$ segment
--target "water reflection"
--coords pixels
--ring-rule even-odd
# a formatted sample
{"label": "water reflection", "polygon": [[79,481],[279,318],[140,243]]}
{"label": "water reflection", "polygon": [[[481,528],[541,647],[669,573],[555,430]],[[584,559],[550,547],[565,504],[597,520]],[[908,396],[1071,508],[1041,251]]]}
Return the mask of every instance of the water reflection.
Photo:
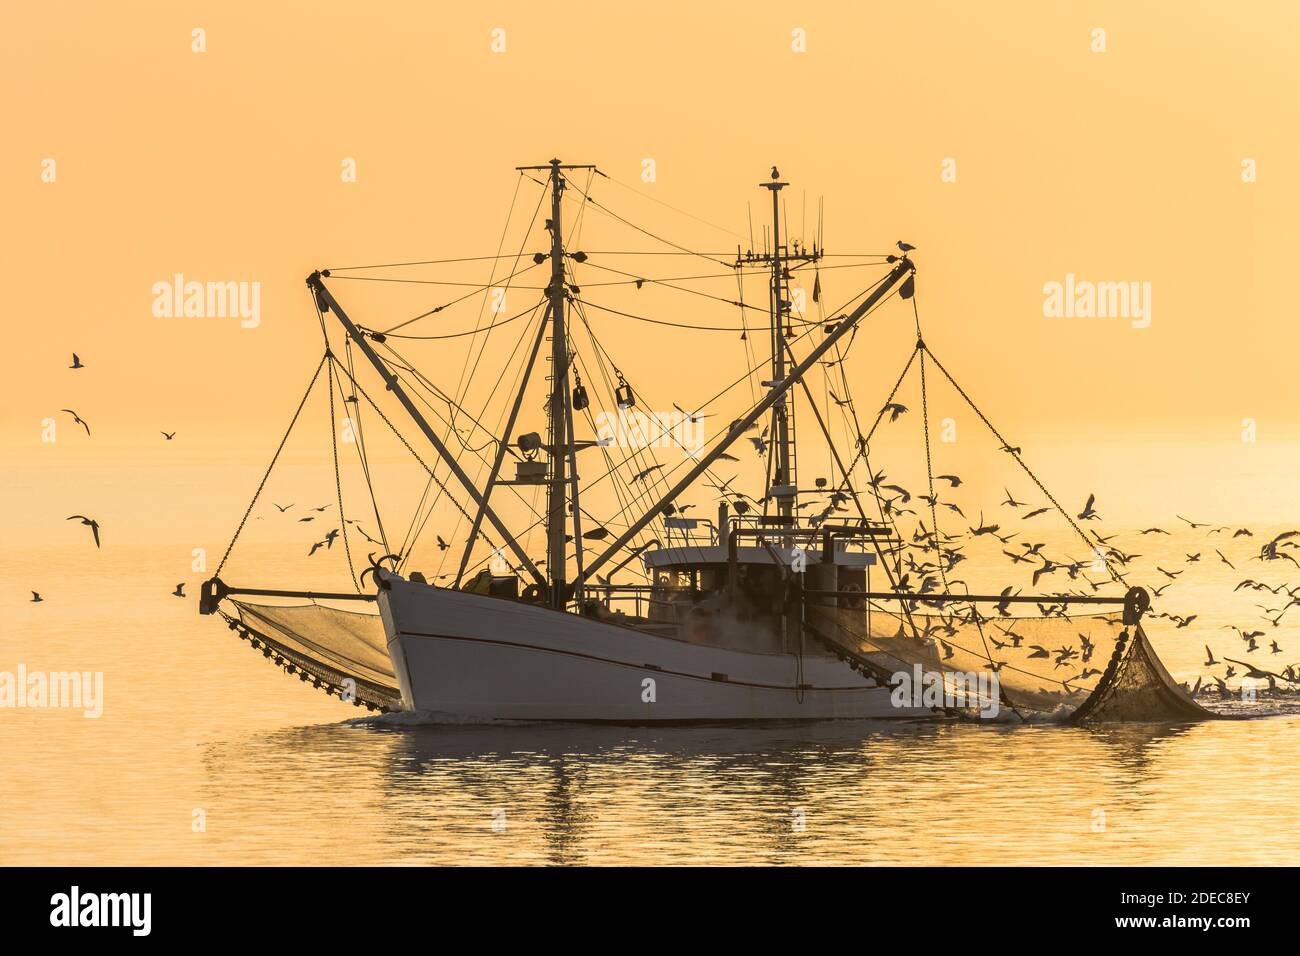
{"label": "water reflection", "polygon": [[[1069,863],[1225,862],[1224,853],[1257,861],[1290,858],[1284,837],[1243,846],[1223,837],[1222,814],[1242,811],[1257,781],[1233,760],[1223,738],[1240,733],[1240,725],[1133,725],[1095,730],[1046,726],[995,727],[942,723],[850,722],[784,725],[647,728],[568,725],[488,726],[396,726],[375,720],[299,728],[208,746],[203,757],[212,804],[238,823],[233,834],[212,839],[208,849],[219,858],[306,862],[408,863],[535,864]],[[1285,830],[1295,814],[1286,804],[1265,800],[1258,809]],[[293,839],[273,830],[291,819]]]}

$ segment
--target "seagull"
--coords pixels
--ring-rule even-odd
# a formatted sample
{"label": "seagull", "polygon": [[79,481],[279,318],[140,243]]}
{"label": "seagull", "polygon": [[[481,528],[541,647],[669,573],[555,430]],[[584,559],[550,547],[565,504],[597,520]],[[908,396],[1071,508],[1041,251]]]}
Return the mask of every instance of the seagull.
{"label": "seagull", "polygon": [[1003,444],[999,450],[1018,456],[1021,452],[1023,448],[1016,446],[1011,446],[1007,444]]}
{"label": "seagull", "polygon": [[70,409],[60,409],[72,415],[74,420],[74,423],[82,425],[85,429],[89,437],[90,434],[90,429],[86,422],[79,417],[76,412]]}
{"label": "seagull", "polygon": [[165,439],[169,441],[174,439],[176,432],[169,433],[161,430],[160,434],[161,433]]}
{"label": "seagull", "polygon": [[771,168],[771,179],[774,181],[779,180],[780,175],[777,167],[774,164]]}
{"label": "seagull", "polygon": [[31,601],[28,603],[40,603],[44,601],[44,600],[38,591],[31,591],[32,597]]}
{"label": "seagull", "polygon": [[82,524],[91,528],[97,548],[100,547],[100,541],[99,526],[98,522],[90,518],[80,515],[69,516],[66,520],[80,520]]}
{"label": "seagull", "polygon": [[1058,566],[1052,561],[1048,559],[1044,559],[1044,564],[1033,572],[1032,581],[1034,586],[1037,586],[1039,578],[1044,574],[1048,574],[1054,572]]}
{"label": "seagull", "polygon": [[1017,501],[1009,490],[1004,487],[1007,497],[1001,504],[1012,507],[1019,507],[1027,504],[1027,502],[1021,502]]}
{"label": "seagull", "polygon": [[1091,520],[1099,518],[1099,514],[1094,510],[1095,494],[1090,494],[1082,512],[1077,515],[1078,520]]}
{"label": "seagull", "polygon": [[72,355],[73,364],[67,367],[71,369],[81,369],[86,367],[81,361],[79,357],[75,352]]}
{"label": "seagull", "polygon": [[319,549],[325,545],[325,541],[320,541],[312,544],[312,546],[308,554],[309,557],[313,555]]}
{"label": "seagull", "polygon": [[899,249],[904,253],[912,251],[916,248],[915,246],[906,242],[899,240],[896,244]]}
{"label": "seagull", "polygon": [[643,481],[652,473],[665,467],[661,464],[655,464],[635,474],[633,480],[638,481]]}
{"label": "seagull", "polygon": [[325,539],[325,543],[328,548],[332,548],[333,539],[334,541],[340,533],[340,529],[334,529],[327,533]]}
{"label": "seagull", "polygon": [[1250,642],[1255,638],[1264,636],[1264,631],[1256,630],[1248,632],[1241,628],[1234,625],[1226,625],[1223,627],[1236,631],[1240,638],[1246,642]]}
{"label": "seagull", "polygon": [[436,535],[436,543],[439,550],[442,551],[446,550],[449,546],[447,542],[439,535]]}
{"label": "seagull", "polygon": [[175,596],[184,598],[186,596],[183,591],[184,586],[184,582],[176,584],[175,589],[172,593]]}
{"label": "seagull", "polygon": [[673,402],[674,409],[676,409],[692,423],[697,423],[710,416],[706,414],[701,414],[698,412],[689,412]]}
{"label": "seagull", "polygon": [[278,509],[281,514],[293,507],[293,503],[287,506],[281,506],[277,503],[273,502],[271,503]]}
{"label": "seagull", "polygon": [[1238,664],[1247,669],[1246,676],[1255,679],[1264,679],[1271,676],[1275,678],[1280,676],[1257,668],[1250,664],[1245,662],[1225,658],[1233,663]]}
{"label": "seagull", "polygon": [[378,541],[365,532],[363,528],[362,529],[357,521],[350,519],[345,519],[348,524],[354,525],[359,533],[369,542],[375,544],[382,544]]}
{"label": "seagull", "polygon": [[900,416],[908,411],[907,407],[901,404],[895,403],[887,403],[881,411],[882,416],[886,412],[890,412],[890,422],[896,422]]}

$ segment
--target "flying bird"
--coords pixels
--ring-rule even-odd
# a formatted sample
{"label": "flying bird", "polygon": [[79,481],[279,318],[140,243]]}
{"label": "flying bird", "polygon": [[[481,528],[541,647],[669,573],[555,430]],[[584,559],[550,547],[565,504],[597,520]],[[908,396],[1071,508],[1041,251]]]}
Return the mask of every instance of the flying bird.
{"label": "flying bird", "polygon": [[174,439],[176,432],[169,433],[161,430],[160,434],[161,433],[165,439],[169,441]]}
{"label": "flying bird", "polygon": [[1004,487],[1007,497],[1002,503],[1003,505],[1013,507],[1019,507],[1027,504],[1027,502],[1020,502],[1015,499],[1011,492]]}
{"label": "flying bird", "polygon": [[72,415],[75,424],[81,424],[85,429],[89,437],[90,431],[88,424],[78,416],[76,412],[70,409],[60,409]]}
{"label": "flying bird", "polygon": [[81,369],[86,367],[81,361],[79,357],[76,353],[72,353],[72,358],[73,364],[67,367],[71,369]]}
{"label": "flying bird", "polygon": [[28,603],[40,603],[44,601],[43,597],[42,597],[38,591],[31,591],[32,597],[31,601]]}
{"label": "flying bird", "polygon": [[171,593],[175,596],[184,598],[186,596],[183,591],[184,587],[184,582],[176,584],[174,591]]}
{"label": "flying bird", "polygon": [[65,520],[80,520],[82,524],[91,528],[93,534],[96,547],[100,547],[99,523],[97,521],[82,515],[74,515],[69,517]]}
{"label": "flying bird", "polygon": [[1099,514],[1094,510],[1095,494],[1090,495],[1082,511],[1076,516],[1080,520],[1095,520],[1100,518]]}

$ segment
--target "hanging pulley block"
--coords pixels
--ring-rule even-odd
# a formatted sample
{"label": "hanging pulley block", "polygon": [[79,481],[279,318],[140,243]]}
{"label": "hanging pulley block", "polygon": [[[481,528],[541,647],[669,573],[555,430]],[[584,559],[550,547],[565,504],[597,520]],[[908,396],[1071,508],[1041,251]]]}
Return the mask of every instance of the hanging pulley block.
{"label": "hanging pulley block", "polygon": [[620,374],[618,377],[619,383],[615,392],[617,404],[621,408],[626,409],[634,407],[635,403],[635,396],[630,386]]}
{"label": "hanging pulley block", "polygon": [[585,409],[589,406],[589,398],[586,390],[579,377],[576,381],[572,393],[572,406],[575,411],[581,411]]}

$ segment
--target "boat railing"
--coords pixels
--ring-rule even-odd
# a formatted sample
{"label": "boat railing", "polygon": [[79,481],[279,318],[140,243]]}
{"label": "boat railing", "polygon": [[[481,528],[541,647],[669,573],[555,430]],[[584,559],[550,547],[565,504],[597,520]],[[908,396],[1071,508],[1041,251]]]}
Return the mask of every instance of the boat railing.
{"label": "boat railing", "polygon": [[822,550],[831,537],[838,541],[838,550],[873,551],[868,539],[885,540],[893,538],[893,528],[872,520],[850,519],[834,524],[827,522],[799,522],[778,516],[757,514],[732,514],[727,517],[720,537],[719,526],[707,519],[674,517],[665,520],[665,548],[699,547],[726,545],[730,536],[737,532],[756,541],[768,539],[775,543],[790,544],[812,550]]}
{"label": "boat railing", "polygon": [[656,620],[656,623],[675,626],[684,622],[686,616],[706,594],[688,587],[679,587],[632,584],[623,585],[613,584],[588,584],[583,588],[587,597],[595,600],[608,612],[620,611],[641,620]]}

